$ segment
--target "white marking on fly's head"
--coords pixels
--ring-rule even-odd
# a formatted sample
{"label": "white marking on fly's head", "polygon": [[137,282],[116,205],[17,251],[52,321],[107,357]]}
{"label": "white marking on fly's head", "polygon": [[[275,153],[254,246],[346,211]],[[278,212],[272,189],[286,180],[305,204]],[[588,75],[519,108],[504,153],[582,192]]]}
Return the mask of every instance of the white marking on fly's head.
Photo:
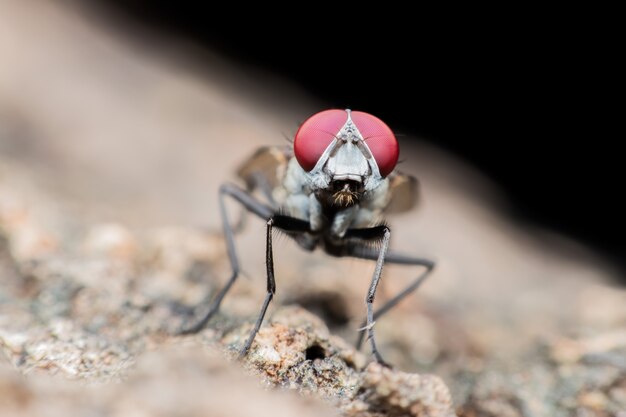
{"label": "white marking on fly's head", "polygon": [[347,118],[346,122],[326,149],[315,166],[308,174],[312,186],[317,189],[327,188],[332,181],[345,180],[350,180],[364,183],[365,190],[370,190],[376,188],[382,179],[378,166],[364,138],[352,120],[350,110],[346,108]]}
{"label": "white marking on fly's head", "polygon": [[347,141],[337,149],[335,153],[329,157],[325,167],[327,172],[331,174],[333,180],[351,180],[361,182],[371,171],[369,164],[361,151],[353,141]]}

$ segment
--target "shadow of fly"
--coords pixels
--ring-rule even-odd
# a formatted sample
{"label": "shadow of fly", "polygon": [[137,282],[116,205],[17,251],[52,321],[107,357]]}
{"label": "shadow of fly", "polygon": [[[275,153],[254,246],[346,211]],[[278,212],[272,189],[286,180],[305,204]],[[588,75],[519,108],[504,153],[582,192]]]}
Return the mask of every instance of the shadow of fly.
{"label": "shadow of fly", "polygon": [[[240,352],[242,357],[247,354],[261,326],[268,307],[276,291],[272,244],[272,231],[276,227],[293,239],[305,250],[311,251],[319,247],[329,255],[374,260],[376,264],[366,298],[366,317],[358,333],[357,348],[361,347],[365,334],[369,341],[376,361],[385,364],[377,348],[374,333],[374,321],[390,310],[411,293],[417,289],[434,267],[434,261],[400,254],[389,249],[390,229],[382,220],[385,214],[407,211],[415,205],[417,198],[417,180],[395,169],[399,154],[398,143],[391,129],[379,119],[367,113],[356,111],[332,109],[315,114],[303,123],[296,134],[292,146],[260,148],[238,171],[238,176],[246,183],[246,188],[230,183],[223,184],[219,190],[219,205],[232,273],[226,284],[211,301],[207,313],[191,326],[183,328],[181,333],[188,334],[200,331],[218,310],[222,301],[240,274],[240,266],[234,241],[234,230],[225,207],[225,197],[230,197],[266,222],[266,258],[267,292],[257,320]],[[420,266],[425,269],[405,288],[375,311],[373,305],[385,262],[399,264]]]}

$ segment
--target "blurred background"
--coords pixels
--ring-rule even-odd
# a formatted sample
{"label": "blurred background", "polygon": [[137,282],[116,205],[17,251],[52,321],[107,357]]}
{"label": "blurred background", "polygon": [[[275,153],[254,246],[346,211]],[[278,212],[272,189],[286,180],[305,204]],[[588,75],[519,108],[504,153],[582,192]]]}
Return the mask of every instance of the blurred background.
{"label": "blurred background", "polygon": [[412,135],[455,154],[487,176],[499,189],[507,204],[506,211],[520,221],[532,223],[567,235],[597,249],[625,267],[626,263],[626,223],[623,218],[626,206],[620,195],[624,173],[618,144],[617,111],[613,104],[616,75],[616,58],[610,49],[611,25],[595,29],[562,19],[559,11],[489,19],[474,10],[470,20],[464,13],[435,16],[379,5],[368,20],[343,21],[343,12],[311,9],[284,20],[265,18],[239,25],[234,14],[217,17],[201,5],[142,0],[102,0],[97,3],[105,13],[154,32],[188,40],[233,61],[238,68],[249,73],[260,72],[280,77],[331,107],[363,109],[381,117],[401,134]]}
{"label": "blurred background", "polygon": [[[614,410],[625,400],[610,390],[625,387],[626,315],[624,264],[625,231],[621,157],[609,120],[617,113],[601,95],[612,92],[611,59],[584,27],[547,14],[518,23],[447,15],[436,20],[404,10],[375,10],[369,22],[342,11],[311,10],[287,20],[259,18],[255,24],[238,19],[238,10],[226,16],[194,5],[156,1],[38,1],[0,0],[0,218],[17,259],[29,259],[43,253],[72,254],[94,226],[114,223],[132,235],[168,226],[220,231],[216,197],[218,184],[232,179],[237,166],[259,146],[283,144],[309,115],[327,107],[348,107],[373,113],[390,124],[401,140],[401,169],[420,179],[422,200],[418,209],[390,219],[394,249],[437,260],[439,267],[431,279],[388,320],[377,324],[382,351],[401,369],[442,375],[464,415],[566,415],[585,392],[601,393]],[[303,253],[285,239],[277,243],[278,304],[300,303],[326,319],[333,332],[351,340],[360,320],[371,264]],[[248,280],[241,280],[239,297],[226,298],[223,310],[238,317],[257,310],[263,287],[263,223],[251,220],[238,242]],[[412,269],[388,267],[380,297],[389,298],[416,274]],[[543,413],[479,413],[478,399],[497,397],[516,410],[538,404]],[[188,294],[190,283],[172,273],[164,295]],[[37,228],[9,227],[10,222],[25,218],[14,203],[36,221]],[[227,276],[228,266],[216,261],[213,282]],[[49,231],[56,239],[41,239],[40,228]],[[272,13],[264,5],[247,13]],[[205,292],[195,291],[187,301],[196,300]],[[558,402],[562,414],[550,411]],[[194,289],[208,283],[197,279]],[[132,285],[141,294],[141,282]]]}
{"label": "blurred background", "polygon": [[[623,217],[625,202],[621,197],[623,170],[617,144],[618,132],[611,121],[618,111],[610,106],[615,67],[608,43],[595,42],[612,33],[610,25],[592,36],[589,29],[558,20],[552,14],[516,21],[467,20],[464,16],[423,17],[392,8],[383,8],[369,21],[331,25],[332,14],[314,8],[287,21],[262,18],[251,22],[238,22],[236,9],[219,16],[194,2],[173,3],[165,1],[127,0],[94,0],[85,2],[66,2],[87,19],[133,40],[127,45],[138,52],[149,42],[151,54],[199,73],[216,65],[216,59],[228,61],[230,68],[212,71],[222,77],[228,72],[232,85],[247,83],[238,90],[260,90],[256,77],[275,82],[277,90],[287,86],[327,107],[352,107],[378,115],[409,141],[414,138],[451,153],[486,177],[497,188],[502,209],[516,221],[563,234],[595,250],[620,267],[625,267],[626,227]],[[290,97],[274,97],[274,103],[289,108]],[[292,124],[296,125],[304,117],[300,112]]]}

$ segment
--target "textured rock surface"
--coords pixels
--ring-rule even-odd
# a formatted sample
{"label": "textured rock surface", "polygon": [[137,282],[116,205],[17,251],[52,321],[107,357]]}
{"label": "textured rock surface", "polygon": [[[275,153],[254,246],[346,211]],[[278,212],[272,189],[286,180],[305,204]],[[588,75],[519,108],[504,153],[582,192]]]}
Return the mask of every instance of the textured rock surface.
{"label": "textured rock surface", "polygon": [[[47,232],[5,176],[0,194],[0,213],[2,285],[0,289],[0,346],[11,364],[28,377],[22,379],[4,363],[0,371],[3,376],[1,411],[15,415],[35,415],[45,405],[55,415],[99,413],[105,415],[227,415],[232,416],[272,415],[328,415],[337,414],[361,416],[402,415],[433,417],[452,415],[452,403],[446,385],[436,376],[403,373],[371,365],[364,370],[367,358],[342,339],[332,335],[322,320],[298,306],[277,308],[259,334],[243,364],[266,385],[302,393],[311,400],[301,403],[292,396],[270,395],[242,375],[233,359],[248,335],[253,323],[226,312],[213,319],[209,328],[195,336],[179,336],[174,333],[194,316],[194,305],[211,292],[213,267],[226,257],[221,236],[193,229],[167,228],[136,236],[119,224],[93,225],[75,240]],[[238,302],[251,306],[257,304],[251,282],[242,281]],[[92,386],[87,387],[58,378],[76,379]],[[24,234],[46,237],[42,239],[25,240]],[[50,218],[62,218],[63,214],[49,212]],[[40,200],[39,209],[50,206],[45,200]],[[63,241],[64,247],[49,244]]]}
{"label": "textured rock surface", "polygon": [[[0,291],[0,415],[90,415],[210,415],[259,416],[343,414],[349,416],[426,415],[567,417],[571,416],[624,417],[626,403],[626,292],[609,284],[611,270],[585,248],[512,221],[500,213],[495,191],[479,176],[438,151],[412,142],[402,142],[402,169],[420,178],[424,200],[418,210],[391,221],[393,248],[438,260],[437,271],[416,294],[375,325],[382,353],[396,368],[392,371],[370,364],[369,352],[357,353],[351,347],[364,312],[363,300],[373,265],[364,262],[332,259],[317,253],[306,254],[279,238],[275,245],[278,292],[267,321],[242,368],[233,359],[259,308],[264,289],[263,223],[251,218],[237,242],[245,272],[208,328],[196,336],[171,336],[173,330],[203,311],[190,308],[218,289],[228,275],[215,198],[218,184],[231,177],[238,163],[260,145],[284,143],[282,133],[293,133],[298,121],[322,107],[279,82],[231,66],[187,44],[151,37],[69,2],[0,0]],[[378,300],[389,298],[416,275],[412,268],[386,266]]]}
{"label": "textured rock surface", "polygon": [[[223,357],[212,350],[186,346],[168,346],[157,351],[144,354],[135,365],[132,373],[125,379],[123,384],[102,384],[86,386],[62,378],[45,375],[23,377],[4,364],[0,364],[0,404],[2,415],[19,417],[40,415],[51,416],[85,415],[120,416],[228,416],[238,417],[259,416],[277,416],[286,417],[296,415],[308,417],[324,415],[337,415],[332,409],[312,400],[305,402],[288,393],[275,393],[271,395],[258,386],[254,380],[245,377],[230,364],[224,362]],[[98,366],[96,361],[91,366]]]}

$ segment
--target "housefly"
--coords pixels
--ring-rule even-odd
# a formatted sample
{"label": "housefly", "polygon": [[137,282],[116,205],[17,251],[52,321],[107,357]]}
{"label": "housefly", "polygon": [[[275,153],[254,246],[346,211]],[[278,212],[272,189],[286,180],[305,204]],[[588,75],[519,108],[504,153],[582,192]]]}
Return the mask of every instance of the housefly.
{"label": "housefly", "polygon": [[[238,169],[238,176],[245,184],[245,188],[229,182],[219,188],[219,205],[232,273],[226,284],[211,301],[208,312],[191,326],[183,329],[181,333],[193,333],[202,329],[219,308],[222,301],[240,274],[240,265],[234,241],[234,230],[225,206],[226,197],[231,198],[266,222],[266,260],[267,292],[257,320],[240,352],[242,357],[247,354],[262,323],[269,304],[276,292],[272,244],[272,229],[279,228],[307,252],[320,248],[330,255],[340,257],[352,257],[373,260],[376,264],[366,298],[366,318],[359,332],[357,347],[361,347],[365,333],[370,343],[373,355],[378,362],[384,362],[376,346],[373,327],[376,319],[386,313],[417,288],[434,268],[434,261],[400,254],[388,249],[391,230],[382,220],[385,214],[407,211],[415,205],[417,198],[417,180],[395,169],[399,154],[398,142],[393,132],[383,121],[368,113],[348,110],[330,109],[312,115],[300,126],[293,141],[293,146],[260,148]],[[406,288],[375,310],[373,304],[385,262],[390,263],[421,266],[424,270]]]}

